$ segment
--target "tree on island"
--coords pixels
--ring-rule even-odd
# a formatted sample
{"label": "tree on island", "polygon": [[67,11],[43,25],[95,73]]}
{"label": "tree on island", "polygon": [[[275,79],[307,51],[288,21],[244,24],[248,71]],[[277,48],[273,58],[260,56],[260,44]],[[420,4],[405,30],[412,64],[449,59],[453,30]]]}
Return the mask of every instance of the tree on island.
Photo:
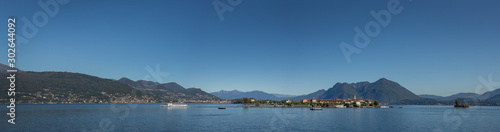
{"label": "tree on island", "polygon": [[282,105],[283,104],[286,104],[286,100],[281,100]]}
{"label": "tree on island", "polygon": [[461,104],[461,102],[458,98],[457,100],[456,98],[454,107],[457,108],[468,108],[471,107],[467,104],[465,105]]}
{"label": "tree on island", "polygon": [[355,103],[353,103],[353,107],[360,107]]}
{"label": "tree on island", "polygon": [[378,106],[380,104],[376,99],[373,104],[376,106]]}
{"label": "tree on island", "polygon": [[243,102],[245,105],[249,103],[250,103],[250,99],[248,98],[242,98]]}

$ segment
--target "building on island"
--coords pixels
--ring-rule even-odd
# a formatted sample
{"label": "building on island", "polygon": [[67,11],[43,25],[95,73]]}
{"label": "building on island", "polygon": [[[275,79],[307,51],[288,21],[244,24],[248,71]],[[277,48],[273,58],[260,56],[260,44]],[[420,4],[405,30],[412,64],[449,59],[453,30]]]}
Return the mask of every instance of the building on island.
{"label": "building on island", "polygon": [[301,100],[301,103],[305,103],[310,102],[314,103],[319,102],[319,99],[317,99],[313,97],[312,99],[305,99]]}

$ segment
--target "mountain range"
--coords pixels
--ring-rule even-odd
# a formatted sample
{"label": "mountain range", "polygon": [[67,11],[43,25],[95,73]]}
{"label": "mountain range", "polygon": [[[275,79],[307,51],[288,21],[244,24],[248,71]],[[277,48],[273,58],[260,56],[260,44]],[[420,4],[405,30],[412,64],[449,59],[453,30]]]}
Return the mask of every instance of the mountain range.
{"label": "mountain range", "polygon": [[[60,72],[36,72],[22,71],[18,69],[18,73],[16,73],[16,96],[17,103],[141,103],[194,100],[206,100],[237,99],[248,97],[260,100],[282,100],[289,99],[295,101],[312,98],[325,99],[330,99],[339,98],[343,99],[356,97],[362,99],[368,99],[377,100],[382,103],[401,104],[452,104],[454,99],[463,99],[472,103],[483,105],[500,105],[500,89],[489,91],[480,95],[475,93],[458,93],[447,97],[432,95],[416,95],[396,82],[383,78],[371,83],[366,81],[354,83],[339,82],[327,89],[321,89],[312,93],[298,96],[274,93],[268,93],[261,91],[257,91],[244,92],[236,90],[228,91],[222,90],[218,92],[208,93],[199,88],[186,88],[174,82],[166,83],[161,83],[150,81],[140,80],[136,81],[126,78],[122,78],[118,80],[106,79],[80,73]],[[1,64],[0,63],[0,76],[7,76],[11,73],[4,72],[11,67]],[[9,98],[7,94],[0,94],[0,103],[7,103]],[[8,86],[10,82],[6,79],[0,82],[0,86]],[[8,87],[0,87],[0,91],[4,92],[8,92]]]}
{"label": "mountain range", "polygon": [[309,94],[292,97],[279,98],[270,94],[261,91],[241,92],[236,90],[230,91],[222,91],[211,93],[216,96],[223,99],[236,99],[245,97],[249,97],[258,99],[263,100],[269,99],[270,100],[276,100],[289,99],[293,101],[299,101],[302,99],[318,98],[319,99],[330,99],[339,98],[343,99],[352,98],[356,95],[357,98],[364,99],[368,99],[377,100],[381,102],[388,103],[396,102],[402,100],[408,99],[412,100],[421,98],[410,91],[393,81],[391,81],[385,78],[382,78],[372,83],[367,82],[349,83],[337,83],[332,87],[327,90],[322,89],[315,92]]}
{"label": "mountain range", "polygon": [[315,92],[305,95],[297,96],[289,99],[296,102],[298,102],[303,99],[319,98],[322,95],[327,91],[324,89],[320,89],[322,90],[319,90]]}
{"label": "mountain range", "polygon": [[[140,91],[131,87],[110,79],[104,79],[97,77],[78,73],[60,72],[16,72],[16,84],[15,97],[17,103],[108,103],[119,102],[124,100],[128,100],[128,102],[137,102],[137,103],[150,100],[154,100],[152,96],[144,94]],[[6,79],[0,81],[0,90],[6,93],[10,82]],[[0,94],[0,102],[4,103],[9,96],[6,94]],[[0,73],[0,76],[6,77],[11,73]]]}
{"label": "mountain range", "polygon": [[367,82],[349,83],[336,83],[333,87],[329,89],[321,96],[319,98],[327,99],[340,98],[353,98],[354,94],[358,98],[364,99],[368,99],[377,100],[384,103],[391,103],[407,99],[412,100],[421,98],[416,95],[399,84],[393,81],[389,80],[385,78],[382,78],[372,83]]}
{"label": "mountain range", "polygon": [[492,97],[500,94],[500,89],[494,89],[496,90],[489,91],[482,94],[472,93],[459,93],[444,97],[442,96],[430,95],[424,94],[426,95],[419,95],[420,97],[433,99],[442,101],[446,101],[453,100],[459,98],[470,98],[484,100],[489,99]]}
{"label": "mountain range", "polygon": [[117,81],[123,84],[125,84],[146,93],[162,99],[168,101],[174,101],[197,100],[220,100],[219,98],[202,90],[199,88],[187,88],[187,89],[178,84],[174,82],[167,83],[161,84],[157,82],[141,80],[135,81],[131,80],[127,78],[122,78]]}
{"label": "mountain range", "polygon": [[258,100],[281,100],[290,98],[296,96],[291,95],[279,94],[274,94],[268,93],[261,91],[256,90],[254,91],[244,92],[236,90],[228,91],[224,90],[220,90],[222,91],[209,93],[216,96],[222,99],[239,99],[247,97],[254,98]]}
{"label": "mountain range", "polygon": [[500,101],[500,94],[493,96],[487,99],[487,100],[496,101]]}
{"label": "mountain range", "polygon": [[[174,101],[199,100],[220,100],[219,98],[204,91],[199,88],[185,88],[174,82],[161,84],[156,82],[140,80],[138,81],[133,81],[127,78],[121,78],[120,80],[106,79],[80,73],[60,72],[34,72],[18,70],[16,74],[16,88],[15,92],[16,103],[148,103]],[[0,82],[0,91],[7,93],[8,92],[9,80],[5,79]],[[9,67],[0,63],[0,76],[8,77],[10,73],[5,72]],[[6,103],[10,97],[6,94],[0,94],[0,103]]]}
{"label": "mountain range", "polygon": [[383,78],[382,78],[372,83],[366,81],[354,83],[338,83],[326,90],[322,89],[312,93],[304,95],[285,97],[277,97],[272,94],[261,91],[242,92],[237,90],[229,91],[222,91],[210,93],[222,99],[237,99],[245,97],[254,98],[260,100],[281,100],[288,99],[297,102],[303,99],[309,99],[313,98],[324,99],[329,99],[340,98],[342,99],[353,98],[355,94],[357,98],[377,100],[383,103],[404,104],[452,104],[454,99],[462,99],[471,98],[468,100],[475,99],[486,100],[478,104],[490,105],[497,103],[492,101],[500,100],[500,89],[493,90],[480,95],[473,93],[460,93],[445,97],[433,95],[416,95],[396,82]]}

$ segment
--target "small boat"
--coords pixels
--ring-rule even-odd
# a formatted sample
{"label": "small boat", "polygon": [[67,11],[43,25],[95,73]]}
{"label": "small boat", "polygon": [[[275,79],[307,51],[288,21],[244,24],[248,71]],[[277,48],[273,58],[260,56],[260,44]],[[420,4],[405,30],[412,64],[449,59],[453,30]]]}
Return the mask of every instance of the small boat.
{"label": "small boat", "polygon": [[224,107],[220,107],[217,109],[227,109]]}
{"label": "small boat", "polygon": [[311,107],[310,110],[322,110],[322,108],[318,107]]}
{"label": "small boat", "polygon": [[343,105],[335,105],[335,108],[347,108]]}
{"label": "small boat", "polygon": [[378,108],[391,108],[388,106],[381,106]]}
{"label": "small boat", "polygon": [[159,105],[162,107],[187,107],[187,104],[177,104],[169,103],[166,105]]}
{"label": "small boat", "polygon": [[402,108],[404,107],[400,107],[398,108]]}

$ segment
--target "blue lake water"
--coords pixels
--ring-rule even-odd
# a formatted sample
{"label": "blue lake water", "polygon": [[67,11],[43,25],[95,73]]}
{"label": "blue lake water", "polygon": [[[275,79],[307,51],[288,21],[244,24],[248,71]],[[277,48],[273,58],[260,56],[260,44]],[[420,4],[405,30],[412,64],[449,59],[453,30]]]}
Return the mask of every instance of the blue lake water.
{"label": "blue lake water", "polygon": [[[439,131],[500,131],[500,106],[474,106],[469,109],[456,109],[451,106],[407,106],[384,109],[360,108],[325,108],[320,111],[312,111],[307,108],[290,108],[238,107],[234,104],[191,104],[186,108],[160,108],[160,104],[73,104],[69,105],[61,104],[54,104],[50,105],[44,104],[21,104],[16,106],[16,125],[7,124],[8,115],[1,116],[1,131]],[[7,114],[8,109],[4,106],[0,111]],[[219,110],[218,106],[225,106],[226,110]]]}

